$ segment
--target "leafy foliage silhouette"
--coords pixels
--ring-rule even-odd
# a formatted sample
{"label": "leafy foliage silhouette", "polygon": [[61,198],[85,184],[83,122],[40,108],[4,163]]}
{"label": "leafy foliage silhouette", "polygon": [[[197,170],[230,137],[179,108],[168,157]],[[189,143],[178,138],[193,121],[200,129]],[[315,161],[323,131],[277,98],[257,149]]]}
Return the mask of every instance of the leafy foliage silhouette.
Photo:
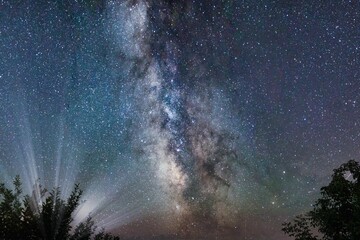
{"label": "leafy foliage silhouette", "polygon": [[76,185],[68,198],[64,200],[60,198],[61,194],[60,189],[56,188],[49,192],[41,186],[33,190],[41,195],[39,200],[34,193],[32,196],[27,195],[23,196],[22,191],[20,177],[16,176],[13,182],[14,188],[13,190],[6,188],[4,183],[0,183],[0,239],[9,240],[88,240],[92,239],[99,240],[120,240],[120,238],[104,233],[104,229],[95,234],[96,228],[94,222],[90,216],[83,222],[77,225],[72,232],[73,213],[79,205],[82,194],[82,190]]}
{"label": "leafy foliage silhouette", "polygon": [[[305,214],[297,216],[293,222],[287,222],[283,223],[283,231],[290,236],[295,237],[296,240],[315,240],[319,239],[328,240],[360,240],[360,167],[359,163],[354,160],[351,160],[346,163],[342,164],[339,168],[335,169],[331,181],[329,185],[321,188],[321,196],[315,203],[312,210]],[[314,232],[318,232],[317,236]]]}

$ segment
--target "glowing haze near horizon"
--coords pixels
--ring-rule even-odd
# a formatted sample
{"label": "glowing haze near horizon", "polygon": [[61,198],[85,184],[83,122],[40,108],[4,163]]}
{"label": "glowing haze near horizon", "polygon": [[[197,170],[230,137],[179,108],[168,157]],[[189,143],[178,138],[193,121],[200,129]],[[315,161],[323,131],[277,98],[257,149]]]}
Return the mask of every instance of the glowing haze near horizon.
{"label": "glowing haze near horizon", "polygon": [[359,1],[240,1],[232,0],[214,1],[137,0],[129,1],[82,0],[74,1],[14,1],[0,0],[0,180],[10,184],[13,177],[19,173],[24,183],[24,192],[29,193],[37,181],[47,188],[60,187],[65,198],[77,182],[84,191],[82,203],[74,217],[76,224],[91,214],[98,226],[124,237],[140,236],[145,239],[162,235],[170,239],[182,238],[207,239],[285,239],[279,229],[281,223],[296,214],[309,209],[321,186],[327,183],[332,169],[350,159],[359,159],[360,127],[359,95],[360,11]]}

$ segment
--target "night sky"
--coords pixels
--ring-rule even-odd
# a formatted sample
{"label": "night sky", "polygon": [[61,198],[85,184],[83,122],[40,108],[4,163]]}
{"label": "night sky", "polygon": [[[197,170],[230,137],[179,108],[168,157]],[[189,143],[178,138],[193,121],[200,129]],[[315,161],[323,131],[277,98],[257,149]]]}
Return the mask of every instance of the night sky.
{"label": "night sky", "polygon": [[90,213],[98,226],[120,236],[162,239],[287,239],[281,232],[281,223],[302,212],[309,210],[321,187],[328,183],[333,169],[350,159],[360,159],[360,1],[354,0],[205,0],[0,0],[0,181],[10,184],[16,174],[21,176],[26,194],[39,183],[47,188],[61,187],[63,197],[68,196],[76,182],[84,191],[83,202],[75,216],[75,222],[83,221]]}

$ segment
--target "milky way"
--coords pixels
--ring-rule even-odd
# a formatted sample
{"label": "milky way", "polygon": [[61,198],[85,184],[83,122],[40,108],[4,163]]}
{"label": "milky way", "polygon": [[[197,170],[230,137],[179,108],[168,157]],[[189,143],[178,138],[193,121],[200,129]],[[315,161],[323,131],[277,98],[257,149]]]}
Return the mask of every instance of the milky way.
{"label": "milky way", "polygon": [[[309,209],[321,186],[328,182],[331,170],[347,160],[359,158],[359,60],[360,42],[359,17],[360,7],[357,1],[225,1],[166,1],[146,0],[12,1],[2,0],[0,5],[0,180],[9,185],[17,173],[23,178],[25,192],[30,193],[33,186],[61,187],[63,197],[68,196],[74,184],[79,183],[84,192],[82,204],[74,216],[76,224],[91,214],[99,227],[124,237],[140,236],[146,239],[161,236],[170,239],[217,239],[286,239],[280,231],[282,222],[296,214]],[[34,193],[39,197],[40,193],[37,187]]]}

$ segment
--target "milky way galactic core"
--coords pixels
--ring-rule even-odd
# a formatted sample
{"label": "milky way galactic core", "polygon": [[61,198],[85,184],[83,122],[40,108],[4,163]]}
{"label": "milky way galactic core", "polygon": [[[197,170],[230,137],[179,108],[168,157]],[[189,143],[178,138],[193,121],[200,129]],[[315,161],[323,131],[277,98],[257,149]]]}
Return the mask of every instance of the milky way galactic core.
{"label": "milky way galactic core", "polygon": [[[74,216],[75,225],[91,214],[98,227],[124,237],[179,239],[287,239],[281,232],[281,223],[310,208],[321,187],[328,182],[333,168],[350,159],[359,159],[360,117],[359,105],[360,1],[262,1],[230,0],[214,1],[137,0],[19,1],[1,0],[0,8],[0,180],[9,185],[18,173],[24,182],[24,192],[30,193],[39,183],[47,188],[60,187],[63,197],[68,196],[76,182],[84,191],[83,202]],[[37,187],[34,194],[41,195]]]}

